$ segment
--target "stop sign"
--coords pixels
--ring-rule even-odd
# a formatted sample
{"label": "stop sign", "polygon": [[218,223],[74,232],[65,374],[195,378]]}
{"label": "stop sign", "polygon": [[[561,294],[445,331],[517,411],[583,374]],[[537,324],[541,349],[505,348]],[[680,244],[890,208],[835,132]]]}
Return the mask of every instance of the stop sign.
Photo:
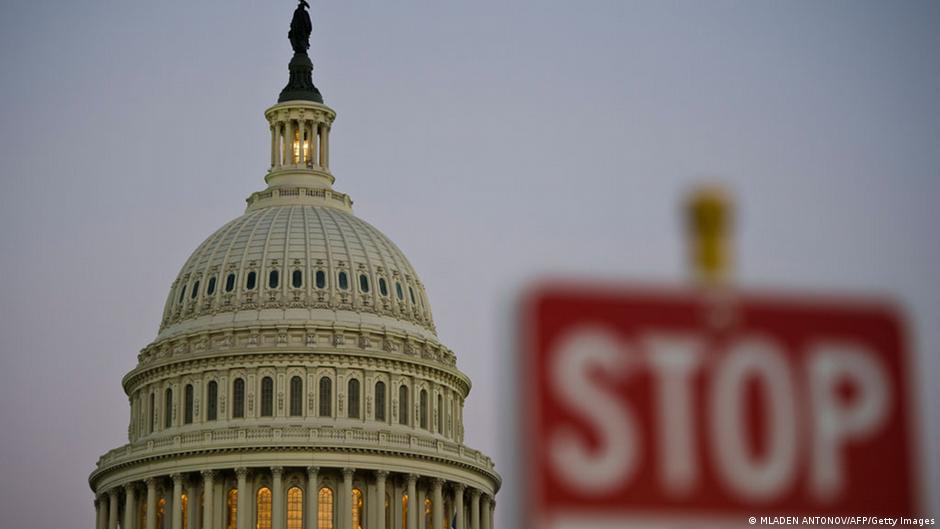
{"label": "stop sign", "polygon": [[543,285],[529,292],[522,310],[524,363],[523,404],[525,419],[522,436],[528,476],[526,483],[526,519],[534,529],[644,526],[653,521],[687,522],[694,527],[771,523],[785,516],[819,516],[820,525],[850,525],[842,516],[916,517],[920,512],[912,375],[899,316],[889,305],[866,300],[640,288],[611,285]]}

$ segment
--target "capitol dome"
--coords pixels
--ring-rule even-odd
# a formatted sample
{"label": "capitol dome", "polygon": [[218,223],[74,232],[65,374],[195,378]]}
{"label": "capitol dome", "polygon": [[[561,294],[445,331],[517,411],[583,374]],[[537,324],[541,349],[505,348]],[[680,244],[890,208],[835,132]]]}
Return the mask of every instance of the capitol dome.
{"label": "capitol dome", "polygon": [[271,138],[267,187],[248,196],[246,212],[211,234],[190,256],[171,285],[156,338],[138,353],[138,364],[121,381],[129,401],[128,443],[104,453],[88,480],[95,496],[98,529],[491,529],[500,478],[490,457],[464,444],[463,406],[471,388],[470,379],[456,368],[456,356],[438,340],[425,288],[405,255],[386,235],[353,214],[351,197],[333,189],[335,179],[329,167],[329,133],[336,116],[311,81],[312,64],[304,46],[311,30],[303,1],[291,22],[290,80],[276,104],[265,111]]}

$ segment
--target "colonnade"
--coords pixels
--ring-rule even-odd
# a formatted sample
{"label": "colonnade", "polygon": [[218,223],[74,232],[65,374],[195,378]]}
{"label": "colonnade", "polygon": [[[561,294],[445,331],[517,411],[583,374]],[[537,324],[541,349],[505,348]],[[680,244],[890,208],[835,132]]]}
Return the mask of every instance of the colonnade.
{"label": "colonnade", "polygon": [[[493,529],[495,502],[491,496],[480,489],[438,478],[376,470],[347,468],[322,469],[313,465],[304,469],[275,466],[198,471],[151,477],[141,481],[132,481],[99,493],[95,500],[97,529],[450,529],[452,519],[457,529]],[[285,487],[302,490],[302,520],[296,505],[288,509]],[[258,506],[258,492],[266,487],[270,494],[270,508],[263,511]],[[358,516],[352,512],[356,509],[354,489],[365,505]],[[430,500],[430,516],[425,515],[426,500]],[[328,494],[328,511],[325,507],[322,494]],[[283,481],[289,471],[291,483]],[[391,503],[386,491],[391,493]],[[305,479],[297,479],[305,473]]]}
{"label": "colonnade", "polygon": [[276,169],[287,166],[297,166],[320,169],[325,171],[329,171],[329,137],[330,127],[328,123],[314,120],[300,118],[273,122],[270,126],[271,136],[271,169]]}

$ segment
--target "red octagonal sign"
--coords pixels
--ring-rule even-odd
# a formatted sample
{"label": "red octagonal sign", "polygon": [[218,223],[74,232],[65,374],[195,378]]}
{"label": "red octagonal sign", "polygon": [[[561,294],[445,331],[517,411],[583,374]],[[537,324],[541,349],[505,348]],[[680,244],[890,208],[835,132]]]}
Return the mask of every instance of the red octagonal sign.
{"label": "red octagonal sign", "polygon": [[605,285],[567,285],[534,288],[523,307],[524,409],[526,420],[522,437],[528,472],[526,517],[535,529],[651,526],[734,527],[772,522],[782,516],[813,517],[822,525],[850,525],[846,516],[916,517],[920,511],[912,378],[899,315],[887,305],[862,300],[644,289]]}

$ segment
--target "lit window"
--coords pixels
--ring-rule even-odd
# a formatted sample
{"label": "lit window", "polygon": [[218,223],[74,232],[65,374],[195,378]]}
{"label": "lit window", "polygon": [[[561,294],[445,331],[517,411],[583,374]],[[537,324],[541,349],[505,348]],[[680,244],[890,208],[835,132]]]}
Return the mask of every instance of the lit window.
{"label": "lit window", "polygon": [[424,504],[424,512],[425,522],[424,527],[428,528],[432,527],[432,501],[430,498],[426,498]]}
{"label": "lit window", "polygon": [[244,418],[244,407],[245,395],[244,380],[241,378],[236,378],[233,384],[233,418]]}
{"label": "lit window", "polygon": [[426,390],[422,389],[420,393],[420,399],[419,403],[420,413],[420,427],[424,429],[428,429],[428,394]]}
{"label": "lit window", "polygon": [[368,293],[369,291],[369,284],[368,277],[364,274],[360,274],[359,279],[360,286],[360,290],[364,293]]}
{"label": "lit window", "polygon": [[379,278],[379,287],[380,293],[383,297],[388,295],[388,292],[386,280],[383,278]]}
{"label": "lit window", "polygon": [[302,415],[302,389],[303,385],[301,377],[297,376],[291,377],[290,386],[290,407],[289,412],[291,416],[298,416]]}
{"label": "lit window", "polygon": [[347,394],[348,392],[348,418],[360,418],[360,384],[358,380],[353,378],[348,381]]}
{"label": "lit window", "polygon": [[185,408],[184,411],[184,424],[190,424],[193,422],[194,400],[194,392],[193,387],[190,383],[185,386],[184,403]]}
{"label": "lit window", "polygon": [[324,487],[319,490],[318,499],[318,529],[333,529],[334,525],[334,511],[333,492],[331,489]]}
{"label": "lit window", "polygon": [[212,421],[217,420],[218,400],[218,384],[215,380],[209,382],[207,390],[207,420]]}
{"label": "lit window", "polygon": [[353,529],[362,529],[364,505],[363,494],[359,488],[354,488],[352,491],[352,525]]}
{"label": "lit window", "polygon": [[264,377],[261,382],[261,416],[268,417],[273,416],[273,379],[270,377]]}
{"label": "lit window", "polygon": [[216,286],[216,278],[217,277],[213,276],[209,279],[207,289],[207,295],[211,296],[214,294]]}
{"label": "lit window", "polygon": [[294,270],[292,274],[292,284],[293,288],[302,288],[302,277],[303,275],[301,270]]}
{"label": "lit window", "polygon": [[407,520],[408,516],[408,495],[403,493],[402,498],[402,528],[407,528],[408,526]]}
{"label": "lit window", "polygon": [[263,487],[258,490],[256,500],[256,510],[257,514],[256,525],[257,529],[272,529],[272,495],[271,490],[267,487]]}
{"label": "lit window", "polygon": [[287,502],[288,506],[287,513],[287,529],[303,529],[303,490],[296,486],[290,488],[287,493]]}
{"label": "lit window", "polygon": [[257,276],[255,271],[250,271],[247,277],[246,284],[246,290],[252,290],[256,287]]}
{"label": "lit window", "polygon": [[164,421],[164,427],[169,429],[172,425],[172,406],[173,404],[172,389],[168,388],[165,391]]}
{"label": "lit window", "polygon": [[198,294],[199,285],[200,285],[199,281],[196,281],[193,285],[191,292],[191,299],[196,299],[196,298]]}
{"label": "lit window", "polygon": [[230,273],[226,279],[225,292],[232,292],[234,289],[236,280],[236,276],[234,273]]}
{"label": "lit window", "polygon": [[343,290],[347,290],[348,288],[348,277],[346,273],[347,272],[341,272],[339,273],[338,282],[339,288]]}
{"label": "lit window", "polygon": [[167,503],[165,498],[160,498],[157,503],[156,516],[156,527],[160,528],[164,527],[164,520],[165,516],[166,504]]}
{"label": "lit window", "polygon": [[386,419],[386,389],[384,381],[378,381],[375,386],[375,420],[384,422]]}
{"label": "lit window", "polygon": [[408,420],[408,389],[406,385],[401,385],[399,389],[399,423],[403,425],[408,425],[409,421]]}
{"label": "lit window", "polygon": [[279,283],[279,270],[271,270],[269,273],[269,288],[273,289],[278,287]]}
{"label": "lit window", "polygon": [[[229,490],[227,497],[227,512],[226,529],[237,529],[237,520],[238,492],[236,487]],[[157,527],[162,529],[162,525],[158,523]]]}
{"label": "lit window", "polygon": [[315,275],[315,281],[317,289],[323,289],[326,285],[326,275],[324,271],[318,270]]}
{"label": "lit window", "polygon": [[188,496],[186,493],[182,493],[180,498],[182,529],[188,529],[188,509],[189,505]]}
{"label": "lit window", "polygon": [[319,384],[319,417],[331,417],[332,390],[332,382],[330,378],[326,377],[321,377]]}

